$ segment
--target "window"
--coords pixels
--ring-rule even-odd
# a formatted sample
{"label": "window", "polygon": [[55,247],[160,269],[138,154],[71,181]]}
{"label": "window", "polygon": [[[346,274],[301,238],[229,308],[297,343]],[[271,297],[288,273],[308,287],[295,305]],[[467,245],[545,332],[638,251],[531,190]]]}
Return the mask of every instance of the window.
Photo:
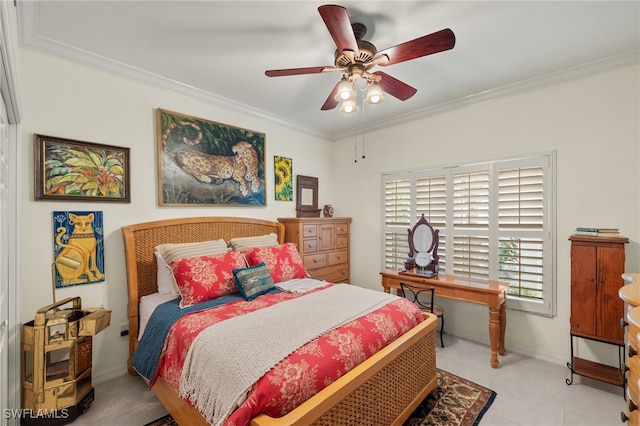
{"label": "window", "polygon": [[549,316],[554,315],[555,269],[553,263],[553,184],[555,152],[521,158],[420,170],[412,170],[382,174],[384,212],[383,264],[385,268],[402,268],[408,252],[407,232],[423,213],[440,235],[438,254],[440,273],[453,274],[481,280],[499,280],[510,284],[508,292],[508,307]]}

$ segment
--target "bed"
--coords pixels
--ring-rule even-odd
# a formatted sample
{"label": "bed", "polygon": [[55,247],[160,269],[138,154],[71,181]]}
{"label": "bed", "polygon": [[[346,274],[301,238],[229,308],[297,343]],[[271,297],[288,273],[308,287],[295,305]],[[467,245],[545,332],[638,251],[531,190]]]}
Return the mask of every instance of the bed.
{"label": "bed", "polygon": [[[435,335],[436,317],[425,313],[424,320],[391,342],[282,417],[274,417],[264,414],[255,415],[249,423],[254,426],[283,425],[402,424],[425,397],[436,387],[435,346]],[[260,236],[275,233],[280,244],[284,241],[284,226],[280,223],[256,219],[232,217],[193,217],[162,220],[129,225],[122,228],[124,242],[128,288],[129,350],[128,367],[131,374],[138,374],[131,364],[137,347],[140,321],[138,308],[141,298],[158,292],[155,247],[162,244],[206,241],[220,239],[227,241],[236,237]],[[208,424],[204,417],[188,402],[162,377],[158,377],[150,387],[175,420],[182,425]]]}

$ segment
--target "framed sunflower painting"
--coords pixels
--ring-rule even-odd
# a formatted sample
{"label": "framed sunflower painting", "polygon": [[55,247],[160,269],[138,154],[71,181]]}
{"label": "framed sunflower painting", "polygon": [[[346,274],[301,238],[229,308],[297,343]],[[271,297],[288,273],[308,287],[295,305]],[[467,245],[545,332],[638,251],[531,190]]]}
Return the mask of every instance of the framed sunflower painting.
{"label": "framed sunflower painting", "polygon": [[293,201],[292,170],[292,159],[290,158],[279,156],[274,156],[274,167],[275,189],[275,200],[280,201]]}

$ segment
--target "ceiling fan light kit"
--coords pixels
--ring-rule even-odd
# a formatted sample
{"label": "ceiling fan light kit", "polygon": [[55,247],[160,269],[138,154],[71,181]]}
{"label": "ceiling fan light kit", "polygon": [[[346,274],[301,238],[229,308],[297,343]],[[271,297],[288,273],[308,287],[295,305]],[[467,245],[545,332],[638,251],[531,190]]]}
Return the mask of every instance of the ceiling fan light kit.
{"label": "ceiling fan light kit", "polygon": [[356,103],[355,100],[351,99],[353,100],[348,100],[342,101],[339,111],[343,113],[348,114],[355,112],[357,112],[359,108]]}
{"label": "ceiling fan light kit", "polygon": [[362,23],[351,23],[346,8],[338,5],[322,5],[318,10],[337,47],[334,57],[334,66],[322,66],[288,69],[268,70],[264,73],[270,77],[310,74],[337,71],[343,73],[343,78],[337,83],[321,108],[323,111],[333,109],[340,104],[339,112],[350,113],[358,110],[355,99],[357,95],[356,88],[366,93],[364,101],[369,104],[377,104],[384,101],[384,92],[402,101],[411,98],[418,90],[409,85],[382,72],[369,72],[376,66],[386,66],[414,59],[452,49],[455,44],[455,34],[448,28],[380,51],[370,42],[363,39],[367,28]]}
{"label": "ceiling fan light kit", "polygon": [[378,83],[374,82],[369,87],[366,98],[365,97],[365,102],[369,104],[378,104],[384,102],[385,96],[384,98],[383,92],[381,88]]}
{"label": "ceiling fan light kit", "polygon": [[352,84],[346,76],[343,76],[342,80],[338,84],[337,89],[337,93],[334,98],[335,100],[340,101],[345,101],[354,100],[356,97],[356,93],[352,85]]}

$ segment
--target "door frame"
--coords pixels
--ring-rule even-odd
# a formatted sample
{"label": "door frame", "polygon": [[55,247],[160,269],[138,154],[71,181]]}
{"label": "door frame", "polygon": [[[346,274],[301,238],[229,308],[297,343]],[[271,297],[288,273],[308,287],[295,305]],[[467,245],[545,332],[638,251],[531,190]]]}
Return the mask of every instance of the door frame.
{"label": "door frame", "polygon": [[[7,369],[7,381],[2,383],[7,396],[7,408],[21,408],[21,368],[14,368],[21,365],[20,349],[21,345],[21,319],[22,296],[19,284],[21,280],[21,272],[19,266],[21,262],[21,243],[20,234],[21,224],[19,212],[21,207],[19,193],[22,186],[20,176],[21,157],[19,148],[21,131],[21,109],[16,68],[15,51],[18,45],[14,40],[14,27],[17,22],[17,11],[13,2],[6,0],[0,0],[0,90],[6,106],[9,129],[8,130],[9,143],[8,156],[9,173],[8,180],[8,206],[6,210],[7,230],[8,247],[6,258],[0,259],[8,268],[8,305],[7,338],[8,364],[15,367]],[[19,425],[19,418],[6,419],[0,415],[0,424]]]}

